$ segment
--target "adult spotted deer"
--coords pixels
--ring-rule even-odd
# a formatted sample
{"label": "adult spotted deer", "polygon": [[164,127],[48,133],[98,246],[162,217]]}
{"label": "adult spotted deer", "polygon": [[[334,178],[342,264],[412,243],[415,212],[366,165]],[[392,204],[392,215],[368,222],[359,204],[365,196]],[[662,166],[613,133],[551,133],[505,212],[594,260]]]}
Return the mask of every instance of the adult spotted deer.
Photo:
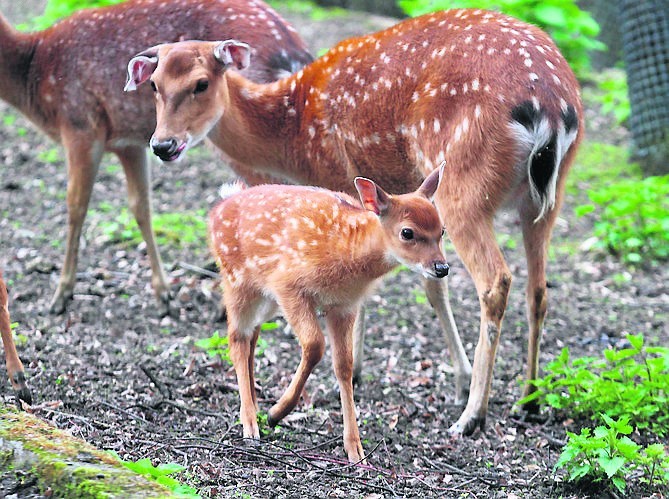
{"label": "adult spotted deer", "polygon": [[26,383],[23,365],[19,357],[12,337],[10,316],[8,306],[8,292],[3,277],[2,271],[0,268],[0,333],[5,354],[7,373],[11,384],[14,390],[17,400],[22,400],[29,404],[32,403],[32,398],[31,393]]}
{"label": "adult spotted deer", "polygon": [[[453,434],[468,434],[485,423],[496,352],[512,276],[495,239],[492,218],[504,207],[515,208],[520,216],[528,267],[527,303],[529,328],[528,379],[536,378],[540,336],[547,306],[545,270],[548,241],[562,200],[565,179],[584,128],[578,82],[551,39],[539,29],[504,15],[481,10],[453,10],[407,20],[381,32],[344,41],[295,75],[270,84],[254,84],[236,70],[249,66],[249,47],[236,41],[175,43],[151,47],[130,61],[128,89],[150,79],[157,110],[157,125],[151,141],[154,153],[170,162],[181,158],[191,146],[206,137],[245,168],[295,182],[348,191],[351,179],[359,175],[374,179],[388,192],[401,193],[414,189],[434,166],[445,160],[447,182],[441,183],[434,200],[456,250],[475,282],[481,309],[480,331],[472,370],[454,324],[445,281],[425,281],[426,293],[443,326],[456,375],[456,401],[468,401],[463,413],[450,429]],[[360,341],[356,347],[356,370],[360,364]]]}
{"label": "adult spotted deer", "polygon": [[80,237],[94,181],[104,151],[116,153],[124,169],[130,206],[146,243],[152,271],[152,286],[161,305],[166,306],[169,296],[169,288],[151,225],[150,170],[146,155],[146,144],[156,124],[154,107],[146,94],[124,97],[122,91],[123,73],[129,58],[148,45],[187,39],[205,39],[237,38],[254,45],[254,64],[242,72],[251,80],[265,82],[287,75],[312,60],[299,36],[276,12],[259,0],[227,0],[223,3],[204,0],[132,0],[110,7],[80,11],[41,32],[19,34],[0,14],[0,97],[24,114],[41,130],[65,147],[68,172],[67,204],[68,210],[68,229],[65,258],[59,283],[51,304],[51,312],[62,313],[73,293]]}
{"label": "adult spotted deer", "polygon": [[317,309],[323,312],[331,344],[334,370],[338,381],[344,420],[344,446],[351,463],[362,460],[364,455],[357,427],[352,383],[353,361],[352,351],[354,322],[362,301],[378,279],[401,263],[431,280],[445,277],[449,272],[441,247],[443,229],[437,212],[430,200],[439,185],[441,168],[429,175],[415,193],[394,196],[388,195],[372,181],[361,177],[354,179],[361,203],[346,194],[308,187],[267,185],[254,187],[229,196],[211,211],[209,222],[210,245],[223,275],[224,303],[227,311],[230,354],[237,375],[241,402],[240,411],[244,437],[259,439],[254,374],[254,352],[261,324],[274,315],[278,306],[298,337],[302,350],[300,364],[286,392],[268,413],[268,422],[273,426],[296,406],[308,376],[324,354],[325,340],[318,320]]}

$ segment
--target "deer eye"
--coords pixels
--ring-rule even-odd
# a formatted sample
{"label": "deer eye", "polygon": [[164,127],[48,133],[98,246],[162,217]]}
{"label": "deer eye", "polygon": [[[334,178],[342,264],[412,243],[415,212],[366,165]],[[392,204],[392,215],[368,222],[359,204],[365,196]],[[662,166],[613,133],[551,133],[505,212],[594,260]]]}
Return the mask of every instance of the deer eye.
{"label": "deer eye", "polygon": [[443,238],[445,234],[445,228],[442,228],[441,231],[441,237]]}
{"label": "deer eye", "polygon": [[204,92],[208,89],[209,83],[207,80],[201,80],[197,82],[193,93],[196,94]]}
{"label": "deer eye", "polygon": [[412,229],[406,227],[401,229],[400,236],[403,240],[412,240],[414,237],[414,233]]}
{"label": "deer eye", "polygon": [[157,92],[157,88],[155,82],[152,80],[150,80],[150,85],[153,91],[153,92]]}

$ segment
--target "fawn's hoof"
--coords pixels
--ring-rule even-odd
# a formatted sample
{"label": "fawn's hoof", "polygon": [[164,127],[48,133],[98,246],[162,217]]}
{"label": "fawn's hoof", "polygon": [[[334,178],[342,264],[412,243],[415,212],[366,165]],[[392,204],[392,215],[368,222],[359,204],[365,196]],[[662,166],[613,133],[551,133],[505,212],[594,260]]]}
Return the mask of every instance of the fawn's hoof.
{"label": "fawn's hoof", "polygon": [[21,408],[21,400],[27,404],[31,406],[33,401],[31,392],[27,385],[25,376],[24,372],[19,372],[14,375],[14,379],[12,380],[12,384],[15,388],[14,387],[14,391],[18,407]]}

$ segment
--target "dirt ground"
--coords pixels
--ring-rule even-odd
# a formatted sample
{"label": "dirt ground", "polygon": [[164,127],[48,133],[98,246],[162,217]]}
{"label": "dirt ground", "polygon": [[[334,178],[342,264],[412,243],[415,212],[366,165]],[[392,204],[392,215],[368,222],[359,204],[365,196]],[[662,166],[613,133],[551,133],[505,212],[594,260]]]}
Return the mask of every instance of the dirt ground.
{"label": "dirt ground", "polygon": [[[445,432],[462,410],[454,404],[453,374],[435,315],[422,301],[419,279],[405,271],[389,276],[369,300],[364,381],[356,390],[358,421],[369,465],[349,467],[343,449],[341,412],[328,352],[310,379],[301,405],[273,432],[263,436],[259,446],[246,446],[241,439],[235,376],[231,367],[208,357],[193,341],[225,330],[225,324],[214,320],[217,301],[217,280],[186,268],[185,264],[212,268],[205,241],[160,247],[175,297],[170,317],[159,316],[150,286],[149,264],[144,246],[110,241],[102,228],[127,206],[123,174],[108,155],[98,175],[82,240],[75,297],[64,315],[49,315],[48,308],[63,260],[66,223],[66,172],[61,148],[53,158],[54,145],[4,104],[0,104],[0,116],[18,116],[0,123],[0,263],[10,288],[12,321],[18,322],[19,350],[27,370],[38,416],[101,448],[114,450],[127,461],[149,457],[154,463],[177,462],[188,468],[180,478],[208,497],[599,497],[598,493],[570,488],[552,470],[567,430],[576,431],[580,423],[548,414],[541,422],[526,422],[514,404],[520,395],[526,355],[525,268],[519,229],[513,215],[498,220],[499,234],[509,234],[505,251],[514,279],[497,358],[486,431],[453,441]],[[549,312],[542,345],[541,364],[545,365],[566,345],[574,356],[596,355],[609,345],[621,345],[626,333],[642,333],[651,343],[669,345],[669,271],[666,265],[628,270],[609,256],[600,258],[577,249],[592,234],[589,224],[573,215],[573,207],[587,198],[568,198],[554,233],[554,248],[549,266]],[[213,152],[202,146],[177,167],[153,165],[154,208],[157,213],[205,211],[215,202],[219,185],[233,177]],[[260,409],[267,410],[287,386],[299,358],[299,348],[282,321],[279,329],[262,334],[267,345],[256,366]],[[478,336],[478,302],[472,282],[457,256],[450,252],[450,294],[459,328],[471,360]],[[316,22],[301,14],[287,15],[315,52],[355,32],[368,31],[388,21],[367,15]],[[624,140],[626,135],[589,110],[590,135]],[[0,483],[0,493],[39,497],[34,487]],[[0,383],[0,400],[14,401],[9,383]],[[15,22],[30,14],[31,1],[20,12],[12,1]],[[632,488],[630,497],[648,495],[647,491]],[[0,0],[2,12],[9,12],[9,0]]]}

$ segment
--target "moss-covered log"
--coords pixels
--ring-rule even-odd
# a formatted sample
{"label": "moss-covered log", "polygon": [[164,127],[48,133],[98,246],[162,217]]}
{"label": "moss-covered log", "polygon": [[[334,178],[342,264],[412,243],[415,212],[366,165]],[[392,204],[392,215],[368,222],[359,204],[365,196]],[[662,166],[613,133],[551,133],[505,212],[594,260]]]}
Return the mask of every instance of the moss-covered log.
{"label": "moss-covered log", "polygon": [[0,475],[4,483],[12,474],[17,480],[25,482],[27,476],[35,480],[41,491],[51,490],[53,497],[82,498],[98,498],[131,497],[138,498],[169,497],[172,493],[167,489],[126,468],[115,458],[29,414],[0,405]]}

